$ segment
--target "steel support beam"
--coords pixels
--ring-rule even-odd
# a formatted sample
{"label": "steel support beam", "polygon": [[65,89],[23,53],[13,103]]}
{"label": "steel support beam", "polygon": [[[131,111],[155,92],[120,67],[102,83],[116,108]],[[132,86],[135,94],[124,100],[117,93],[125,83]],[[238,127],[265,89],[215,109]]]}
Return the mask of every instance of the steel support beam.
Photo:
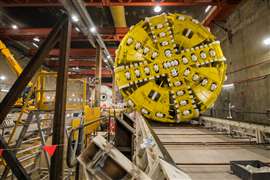
{"label": "steel support beam", "polygon": [[[78,49],[76,48],[72,48],[70,51],[70,57],[73,58],[84,58],[95,57],[96,53],[96,50],[92,48],[82,48]],[[49,52],[49,56],[52,57],[58,57],[60,54],[60,50],[58,49],[53,49]],[[116,48],[108,48],[108,50],[110,53],[113,58],[115,56],[115,52]],[[33,49],[29,51],[29,56],[33,55],[33,53],[34,55],[36,51],[37,50]]]}
{"label": "steel support beam", "polygon": [[56,45],[57,41],[58,41],[60,32],[67,17],[65,14],[56,25],[51,32],[48,37],[42,44],[25,68],[13,85],[10,90],[2,101],[0,105],[0,124],[2,123],[14,104],[20,96],[24,89],[33,77],[37,71],[41,66],[52,48]]}
{"label": "steel support beam", "polygon": [[[106,69],[101,69],[100,67],[100,70],[99,70],[101,74],[100,75],[98,78],[99,78],[99,80],[103,77],[108,77],[106,78],[111,77],[112,77],[112,74],[110,70]],[[96,71],[98,69],[98,67],[96,67],[96,70],[85,70],[81,70],[78,74],[82,75],[86,75],[91,76],[95,75],[96,78],[97,76]]]}
{"label": "steel support beam", "polygon": [[[2,123],[14,104],[22,93],[24,89],[41,66],[44,60],[48,54],[50,50],[55,46],[62,28],[67,18],[66,14],[65,13],[61,19],[58,22],[53,29],[46,40],[45,40],[41,46],[20,75],[2,101],[0,105],[0,124]],[[25,170],[20,163],[12,151],[4,151],[3,156],[7,164],[18,179],[30,179]],[[2,136],[0,136],[0,147],[4,149],[9,149],[8,145]]]}
{"label": "steel support beam", "polygon": [[101,93],[100,95],[101,87],[101,81],[102,75],[101,77],[102,65],[102,51],[101,47],[97,47],[96,52],[96,67],[95,76],[96,80],[95,93],[95,106],[98,107],[100,106],[100,97]]}
{"label": "steel support beam", "polygon": [[[15,39],[13,40],[26,41],[33,41],[33,38],[38,37],[41,39],[45,39],[48,35],[52,29],[53,28],[22,28],[15,30],[14,30],[10,28],[0,28],[0,39],[4,40]],[[121,41],[121,40],[128,31],[130,29],[126,27],[117,27],[119,28],[109,27],[105,28],[99,27],[101,28],[97,28],[97,33],[98,31],[101,35],[101,36],[104,41]],[[86,37],[81,33],[78,32],[73,29],[71,37],[72,37],[71,41],[88,41]]]}
{"label": "steel support beam", "polygon": [[[118,0],[119,1],[105,0],[107,1],[101,0],[93,2],[89,2],[88,0],[85,1],[85,6],[90,7],[95,6],[99,7],[106,6],[155,6],[157,3],[155,1],[147,0],[133,0],[125,2]],[[34,0],[28,0],[27,2],[22,0],[13,1],[9,0],[5,0],[3,4],[1,2],[0,7],[62,7],[62,4],[54,1],[49,2]],[[180,6],[184,7],[191,6],[197,6],[216,5],[218,0],[173,0],[168,2],[162,1],[158,3],[161,6]]]}
{"label": "steel support beam", "polygon": [[213,21],[220,20],[225,20],[233,11],[240,2],[240,0],[235,0],[235,1],[231,3],[227,3],[226,1],[219,1],[219,2],[216,6],[212,7],[212,8],[204,19],[203,18],[202,24],[205,26],[210,26],[210,25]]}
{"label": "steel support beam", "polygon": [[63,30],[61,34],[60,47],[61,50],[59,59],[60,63],[58,68],[58,72],[56,89],[56,93],[55,110],[53,124],[53,131],[52,144],[58,145],[55,152],[54,156],[52,156],[51,160],[50,175],[50,179],[53,180],[59,179],[64,179],[63,169],[64,147],[64,138],[65,118],[66,104],[67,84],[68,72],[67,74],[70,45],[71,24],[70,20],[66,20],[64,25]]}
{"label": "steel support beam", "polygon": [[[96,66],[95,61],[91,60],[72,60],[70,59],[68,63],[68,66],[71,67],[94,67]],[[46,66],[51,67],[58,67],[59,65],[59,61],[57,60],[50,60],[46,62]]]}
{"label": "steel support beam", "polygon": [[117,98],[117,87],[115,79],[115,76],[112,76],[112,103],[114,104],[118,103],[116,102]]}
{"label": "steel support beam", "polygon": [[[19,179],[24,180],[29,180],[31,179],[29,175],[28,175],[26,171],[16,157],[15,153],[8,150],[9,151],[4,151],[2,155],[6,162],[8,167],[12,170],[13,174]],[[8,145],[2,136],[0,134],[0,148],[3,149],[10,149]]]}
{"label": "steel support beam", "polygon": [[209,26],[214,19],[221,13],[222,9],[222,7],[220,6],[216,6],[212,8],[209,13],[202,22],[203,25],[205,26]]}

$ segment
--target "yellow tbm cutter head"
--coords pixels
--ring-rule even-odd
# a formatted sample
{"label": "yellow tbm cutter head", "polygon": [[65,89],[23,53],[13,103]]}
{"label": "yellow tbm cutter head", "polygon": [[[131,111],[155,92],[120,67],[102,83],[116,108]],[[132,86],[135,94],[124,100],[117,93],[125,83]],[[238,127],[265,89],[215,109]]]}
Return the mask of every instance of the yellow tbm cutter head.
{"label": "yellow tbm cutter head", "polygon": [[129,106],[133,107],[143,114],[147,118],[162,122],[174,122],[176,123],[190,120],[197,117],[208,108],[212,106],[220,93],[225,76],[226,70],[225,58],[223,55],[220,44],[211,33],[196,20],[189,16],[178,14],[164,14],[147,18],[129,29],[130,30],[122,40],[116,53],[115,66],[114,70],[116,83]]}

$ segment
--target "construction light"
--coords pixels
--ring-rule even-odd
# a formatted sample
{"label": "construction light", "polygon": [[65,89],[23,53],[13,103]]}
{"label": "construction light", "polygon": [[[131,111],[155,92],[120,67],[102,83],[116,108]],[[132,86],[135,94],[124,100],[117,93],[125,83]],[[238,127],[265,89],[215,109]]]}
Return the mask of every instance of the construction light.
{"label": "construction light", "polygon": [[91,27],[90,30],[93,34],[94,33],[96,32],[96,28],[95,27]]}
{"label": "construction light", "polygon": [[80,29],[77,27],[75,27],[75,30],[78,32],[80,32]]}
{"label": "construction light", "polygon": [[15,30],[18,29],[18,26],[14,24],[10,27],[13,27],[11,28]]}
{"label": "construction light", "polygon": [[163,9],[158,5],[154,7],[154,12],[158,13]]}
{"label": "construction light", "polygon": [[213,7],[210,5],[208,5],[205,10],[205,14],[206,13]]}
{"label": "construction light", "polygon": [[266,45],[270,45],[270,37],[269,37],[265,39],[264,38],[263,43]]}
{"label": "construction light", "polygon": [[234,88],[234,84],[232,83],[230,84],[225,84],[223,85],[223,89],[229,89]]}
{"label": "construction light", "polygon": [[73,22],[78,22],[79,20],[79,19],[76,15],[72,15],[71,18]]}
{"label": "construction light", "polygon": [[32,44],[37,48],[39,48],[39,46],[35,43],[33,42]]}
{"label": "construction light", "polygon": [[2,75],[1,77],[0,75],[0,80],[6,80],[6,76]]}
{"label": "construction light", "polygon": [[10,90],[6,89],[1,89],[1,92],[8,92]]}
{"label": "construction light", "polygon": [[34,41],[39,42],[41,40],[37,37],[33,38]]}

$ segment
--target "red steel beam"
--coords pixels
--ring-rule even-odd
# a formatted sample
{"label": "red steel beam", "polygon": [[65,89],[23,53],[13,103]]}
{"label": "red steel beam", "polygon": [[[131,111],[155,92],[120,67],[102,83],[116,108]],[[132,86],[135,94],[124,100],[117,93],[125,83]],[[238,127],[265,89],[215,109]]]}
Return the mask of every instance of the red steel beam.
{"label": "red steel beam", "polygon": [[[88,8],[93,6],[97,7],[108,6],[153,6],[157,5],[157,2],[150,0],[131,0],[127,1],[117,0],[85,0],[85,4]],[[62,7],[62,4],[60,3],[56,0],[44,1],[46,0],[15,0],[17,1],[11,0],[2,0],[2,3],[0,3],[0,7]],[[180,6],[184,7],[191,6],[200,6],[213,5],[217,5],[218,0],[171,0],[169,1],[162,1],[158,3],[161,6]]]}
{"label": "red steel beam", "polygon": [[[81,60],[72,60],[68,62],[69,67],[94,67],[96,66],[95,61]],[[82,69],[77,72],[69,72],[69,75],[72,77],[76,76],[78,78],[80,76],[95,76],[95,70],[90,70]],[[58,67],[59,65],[59,61],[54,60],[50,60],[45,62],[46,65],[52,68]],[[102,77],[107,78],[112,77],[112,74],[110,70],[103,68],[102,71]]]}
{"label": "red steel beam", "polygon": [[[34,37],[38,37],[41,39],[45,39],[48,35],[52,28],[21,28],[14,30],[10,28],[0,28],[0,39],[4,40],[12,38],[11,39],[23,41],[32,41]],[[101,35],[104,41],[121,41],[121,40],[128,31],[130,29],[123,27],[125,28],[117,28],[110,27],[106,28],[98,28],[98,31]],[[73,29],[72,34],[72,40],[75,41],[87,41],[87,40],[82,33],[79,33]]]}
{"label": "red steel beam", "polygon": [[[106,85],[104,86],[112,87],[112,83],[103,83],[100,85]],[[92,84],[88,85],[91,87],[95,87],[96,86]]]}
{"label": "red steel beam", "polygon": [[[94,78],[95,74],[95,70],[79,70],[81,71],[77,73],[75,72],[69,72],[69,76],[72,76],[70,77],[78,75],[79,76],[93,76]],[[112,78],[112,74],[111,70],[106,69],[102,69],[102,78]]]}
{"label": "red steel beam", "polygon": [[[83,60],[71,60],[68,62],[68,66],[71,67],[94,67],[96,66],[95,61]],[[45,64],[50,67],[57,67],[59,65],[59,61],[53,60],[47,60]]]}
{"label": "red steel beam", "polygon": [[[82,58],[95,57],[96,55],[96,49],[90,48],[83,48],[81,49],[77,48],[73,48],[71,49],[70,50],[70,58]],[[49,57],[58,57],[60,53],[60,50],[58,49],[52,49],[49,54]],[[115,52],[116,48],[108,48],[108,50],[112,57],[116,56],[115,55]],[[28,55],[30,56],[34,55],[37,50],[35,49],[31,49]]]}
{"label": "red steel beam", "polygon": [[205,26],[209,26],[214,19],[220,14],[222,10],[222,6],[215,6],[209,13],[203,21],[203,25]]}
{"label": "red steel beam", "polygon": [[218,3],[218,5],[213,7],[209,12],[208,14],[203,21],[202,20],[203,25],[208,26],[215,20],[225,20],[233,11],[236,7],[241,1],[242,0],[236,0],[232,2],[228,3],[227,0],[226,1]]}

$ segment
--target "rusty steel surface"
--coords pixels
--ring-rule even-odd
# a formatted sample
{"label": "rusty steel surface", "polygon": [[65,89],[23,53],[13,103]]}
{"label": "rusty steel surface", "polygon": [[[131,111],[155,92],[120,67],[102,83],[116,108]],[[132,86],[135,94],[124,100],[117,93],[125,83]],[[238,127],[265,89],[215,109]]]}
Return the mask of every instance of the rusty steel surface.
{"label": "rusty steel surface", "polygon": [[71,22],[67,17],[64,22],[65,23],[62,29],[60,40],[60,47],[61,51],[60,52],[58,72],[56,88],[56,93],[55,110],[53,124],[53,129],[52,144],[55,144],[59,145],[56,150],[54,155],[51,159],[50,174],[50,180],[63,179],[64,177],[63,171],[64,167],[63,161],[64,157],[64,146],[62,146],[64,143],[65,116],[66,106],[67,87],[68,71],[68,64],[70,45]]}
{"label": "rusty steel surface", "polygon": [[[12,30],[9,28],[0,28],[0,39],[4,40],[6,39],[8,40],[9,38],[17,40],[26,41],[32,41],[33,39],[34,38],[38,36],[41,39],[45,39],[49,33],[52,29],[53,28],[21,28],[16,30]],[[118,28],[110,27],[100,27],[96,29],[101,35],[101,36],[104,41],[121,41],[121,40],[128,31],[128,27],[116,27]],[[78,32],[74,29],[73,29],[71,37],[72,37],[71,41],[87,41],[87,39],[83,34]]]}
{"label": "rusty steel surface", "polygon": [[[85,0],[85,6],[89,7],[96,6],[98,7],[103,6],[152,6],[156,5],[156,2],[149,0],[131,0],[127,1],[115,0],[105,0],[107,1],[101,0],[96,0],[92,1],[88,0]],[[63,6],[56,0],[51,0],[47,1],[41,0],[20,0],[16,1],[8,0],[3,0],[3,1],[0,5],[0,7],[56,7]],[[190,1],[182,0],[172,0],[170,1],[163,1],[159,2],[160,7],[161,6],[181,6],[185,7],[190,6],[200,6],[213,5],[217,5],[219,1],[215,0],[188,0]]]}

